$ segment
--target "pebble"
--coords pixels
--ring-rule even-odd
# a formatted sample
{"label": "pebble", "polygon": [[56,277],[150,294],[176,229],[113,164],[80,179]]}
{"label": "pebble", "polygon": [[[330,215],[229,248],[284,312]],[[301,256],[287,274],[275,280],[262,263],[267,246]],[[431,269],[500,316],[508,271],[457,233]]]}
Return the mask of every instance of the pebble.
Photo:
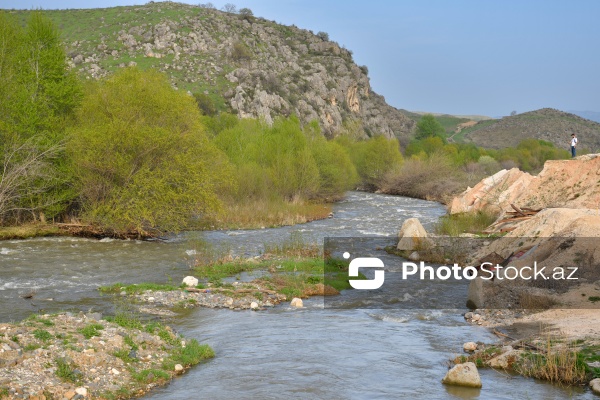
{"label": "pebble", "polygon": [[182,365],[180,364],[176,364],[174,368],[175,371],[178,372],[182,372],[184,369]]}
{"label": "pebble", "polygon": [[113,368],[111,369],[111,373],[115,375],[119,375],[120,373],[117,369]]}
{"label": "pebble", "polygon": [[87,389],[84,387],[79,387],[74,391],[78,394],[84,397],[87,396]]}
{"label": "pebble", "polygon": [[257,302],[251,302],[250,306],[251,310],[252,308],[253,310],[258,308],[259,306]]}

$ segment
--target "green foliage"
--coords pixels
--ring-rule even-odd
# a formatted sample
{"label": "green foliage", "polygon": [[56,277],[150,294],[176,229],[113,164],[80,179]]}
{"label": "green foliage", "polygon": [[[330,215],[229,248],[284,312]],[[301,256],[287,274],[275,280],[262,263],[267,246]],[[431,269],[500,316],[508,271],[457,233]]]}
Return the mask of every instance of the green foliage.
{"label": "green foliage", "polygon": [[34,219],[39,215],[53,217],[64,211],[66,204],[73,196],[67,183],[68,173],[62,161],[62,147],[64,140],[64,129],[80,99],[80,86],[74,75],[68,71],[59,34],[52,22],[37,12],[32,13],[24,29],[3,12],[0,12],[0,105],[0,162],[3,166],[0,182],[0,222],[4,219],[21,219],[22,212],[30,212]]}
{"label": "green foliage", "polygon": [[199,108],[203,115],[213,116],[217,113],[217,109],[211,98],[207,95],[203,93],[194,93],[194,97]]}
{"label": "green foliage", "polygon": [[242,8],[243,9],[240,9],[238,15],[239,13],[240,18],[247,21],[251,23],[254,21],[254,15],[251,9],[247,8]]}
{"label": "green foliage", "polygon": [[419,121],[416,126],[416,131],[415,138],[418,140],[436,136],[440,137],[444,137],[445,129],[439,121],[431,114],[424,114]]}
{"label": "green foliage", "polygon": [[37,339],[45,342],[50,340],[54,337],[48,331],[41,329],[37,329],[33,331],[33,336]]}
{"label": "green foliage", "polygon": [[308,136],[302,131],[298,118],[293,117],[286,119],[277,119],[271,126],[256,120],[244,119],[233,127],[220,132],[213,142],[225,152],[236,169],[237,184],[232,195],[238,199],[250,199],[267,198],[275,196],[289,200],[314,197],[319,191],[319,170],[311,152]]}
{"label": "green foliage", "polygon": [[329,41],[329,35],[328,33],[323,31],[320,31],[315,35],[324,41]]}
{"label": "green foliage", "polygon": [[63,380],[68,382],[77,383],[81,380],[81,373],[76,373],[76,365],[62,358],[57,358],[55,361],[57,367],[56,371],[56,375]]}
{"label": "green foliage", "polygon": [[496,220],[497,215],[488,211],[478,211],[476,212],[464,213],[441,216],[435,228],[437,233],[445,235],[458,236],[463,233],[480,233],[489,226]]}
{"label": "green foliage", "polygon": [[379,135],[365,141],[349,142],[342,140],[338,141],[339,144],[345,145],[352,161],[355,166],[363,185],[371,189],[376,188],[380,181],[391,171],[399,169],[402,164],[403,159],[397,139],[388,139],[383,136]]}
{"label": "green foliage", "polygon": [[231,56],[234,61],[246,61],[252,59],[252,53],[250,49],[244,42],[240,41],[235,41],[233,45],[231,52]]}
{"label": "green foliage", "polygon": [[87,339],[89,339],[95,336],[100,336],[100,332],[99,331],[104,329],[104,325],[97,323],[93,323],[87,325],[79,330],[79,332],[83,334],[83,336]]}
{"label": "green foliage", "polygon": [[192,97],[173,90],[163,75],[154,71],[142,72],[134,68],[127,68],[106,81],[90,86],[78,114],[78,125],[72,131],[69,149],[73,161],[84,219],[107,229],[144,233],[150,231],[176,231],[186,226],[191,218],[219,210],[219,201],[214,191],[227,182],[228,163],[221,153],[209,142],[200,125],[200,115]]}

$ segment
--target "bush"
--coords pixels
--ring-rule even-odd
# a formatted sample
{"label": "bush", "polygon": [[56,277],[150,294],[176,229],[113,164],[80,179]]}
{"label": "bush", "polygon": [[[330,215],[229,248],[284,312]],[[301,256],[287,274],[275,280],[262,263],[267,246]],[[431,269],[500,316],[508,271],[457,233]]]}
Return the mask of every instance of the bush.
{"label": "bush", "polygon": [[437,119],[431,114],[424,114],[421,118],[416,125],[415,138],[419,140],[424,139],[428,137],[436,137],[434,136],[445,137],[445,129]]}
{"label": "bush", "polygon": [[150,232],[176,231],[184,228],[192,218],[218,211],[220,204],[215,191],[227,183],[229,166],[226,159],[208,140],[199,122],[200,115],[192,97],[173,90],[165,77],[156,71],[141,72],[133,67],[121,71],[108,80],[92,85],[84,100],[78,115],[78,126],[72,131],[69,149],[73,162],[84,220],[109,230],[135,232],[144,235]]}
{"label": "bush", "polygon": [[439,201],[443,202],[447,200],[464,189],[467,184],[467,179],[463,172],[452,163],[451,158],[442,153],[436,153],[431,156],[423,159],[415,158],[406,161],[400,170],[392,171],[386,174],[378,188],[385,193]]}
{"label": "bush", "polygon": [[329,35],[328,33],[323,31],[320,31],[315,35],[324,41],[329,41]]}
{"label": "bush", "polygon": [[464,233],[480,233],[489,226],[496,220],[497,215],[490,211],[478,211],[474,212],[464,213],[442,216],[435,227],[436,233],[451,236],[458,236]]}
{"label": "bush", "polygon": [[244,42],[240,41],[236,41],[233,45],[231,53],[231,56],[234,61],[243,61],[252,59],[252,53],[248,46]]}
{"label": "bush", "polygon": [[217,112],[215,105],[211,98],[207,95],[203,93],[194,93],[194,97],[199,108],[203,115],[214,116]]}
{"label": "bush", "polygon": [[388,139],[383,136],[379,135],[365,141],[353,142],[347,142],[349,155],[354,164],[364,186],[368,189],[372,190],[379,187],[386,174],[399,169],[402,164],[403,159],[397,139]]}

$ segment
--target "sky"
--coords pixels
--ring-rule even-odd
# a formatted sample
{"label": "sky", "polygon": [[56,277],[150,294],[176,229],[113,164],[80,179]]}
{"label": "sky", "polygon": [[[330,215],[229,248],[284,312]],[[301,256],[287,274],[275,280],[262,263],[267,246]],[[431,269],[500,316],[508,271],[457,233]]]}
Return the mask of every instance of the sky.
{"label": "sky", "polygon": [[[600,111],[600,1],[594,0],[386,0],[212,0],[219,10],[226,3],[233,3],[239,8],[249,7],[256,16],[317,32],[326,31],[331,39],[351,50],[356,64],[368,66],[372,89],[385,97],[392,106],[409,110],[464,115],[484,115],[495,117],[508,115],[513,111],[520,113],[546,107],[556,108],[565,111]],[[148,1],[128,0],[0,0],[0,8],[88,8],[143,4]],[[180,1],[191,4],[207,3],[202,1]]]}

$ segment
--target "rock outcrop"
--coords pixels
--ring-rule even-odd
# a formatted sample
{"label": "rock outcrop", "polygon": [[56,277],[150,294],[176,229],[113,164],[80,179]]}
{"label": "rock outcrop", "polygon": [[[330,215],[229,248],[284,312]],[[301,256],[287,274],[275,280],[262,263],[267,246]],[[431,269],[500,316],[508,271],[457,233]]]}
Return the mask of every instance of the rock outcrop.
{"label": "rock outcrop", "polygon": [[[208,96],[221,109],[229,109],[241,117],[258,117],[270,123],[276,116],[296,114],[304,124],[318,119],[324,134],[332,137],[343,129],[365,137],[377,134],[398,138],[406,144],[416,123],[400,111],[388,105],[383,97],[372,91],[367,68],[354,63],[351,51],[321,35],[293,26],[286,26],[261,18],[245,18],[239,14],[223,12],[210,7],[168,2],[149,2],[142,6],[120,7],[108,10],[64,10],[48,13],[48,17],[56,20],[62,31],[72,67],[85,78],[97,79],[109,75],[115,70],[135,63],[140,69],[155,68],[167,74],[175,88]],[[90,29],[81,30],[80,25]]]}
{"label": "rock outcrop", "polygon": [[503,170],[490,177],[484,179],[474,187],[466,190],[451,202],[450,213],[457,213],[481,210],[486,208],[490,208],[495,211],[501,211],[500,217],[504,216],[504,212],[511,209],[509,204],[516,204],[520,207],[543,208],[580,208],[597,209],[600,205],[600,154],[592,154],[578,157],[571,160],[552,160],[546,162],[543,169],[536,177],[515,168],[508,170]]}

